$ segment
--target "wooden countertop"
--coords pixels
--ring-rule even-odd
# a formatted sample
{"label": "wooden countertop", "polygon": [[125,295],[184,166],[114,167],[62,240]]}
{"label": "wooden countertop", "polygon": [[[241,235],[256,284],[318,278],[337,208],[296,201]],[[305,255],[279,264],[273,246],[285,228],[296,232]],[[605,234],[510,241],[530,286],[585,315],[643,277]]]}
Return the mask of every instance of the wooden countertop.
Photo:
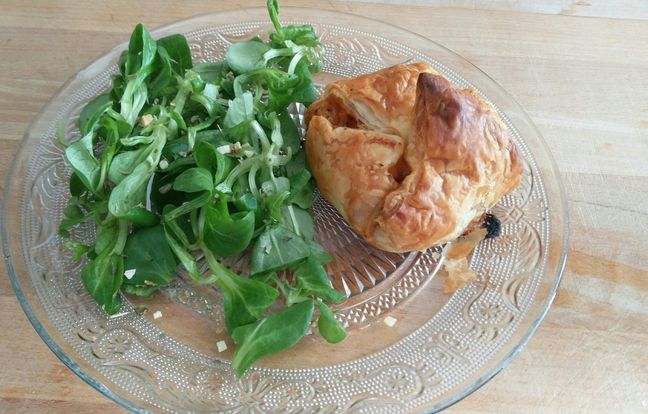
{"label": "wooden countertop", "polygon": [[[583,1],[501,1],[393,0],[380,3],[293,0],[282,0],[281,5],[303,5],[349,12],[391,22],[435,40],[466,57],[495,79],[522,104],[543,134],[556,159],[568,196],[572,231],[568,263],[561,288],[544,323],[528,345],[507,368],[485,386],[447,411],[455,413],[605,412],[622,413],[648,412],[648,157],[648,4],[642,2],[593,0]],[[183,2],[105,1],[0,1],[0,176],[4,177],[9,161],[30,121],[53,93],[73,74],[118,43],[127,39],[133,26],[141,21],[151,28],[193,15],[227,9],[262,5],[263,1],[208,2],[197,0]],[[0,266],[0,412],[52,413],[123,412],[120,408],[90,387],[64,366],[39,338],[23,313],[8,280],[6,267]]]}

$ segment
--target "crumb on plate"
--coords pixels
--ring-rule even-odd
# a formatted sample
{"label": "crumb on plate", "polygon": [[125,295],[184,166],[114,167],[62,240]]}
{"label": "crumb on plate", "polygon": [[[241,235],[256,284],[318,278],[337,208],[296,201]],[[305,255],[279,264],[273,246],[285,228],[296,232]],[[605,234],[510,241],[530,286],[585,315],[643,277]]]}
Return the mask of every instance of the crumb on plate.
{"label": "crumb on plate", "polygon": [[392,327],[397,323],[397,319],[391,316],[386,316],[383,321],[387,326]]}

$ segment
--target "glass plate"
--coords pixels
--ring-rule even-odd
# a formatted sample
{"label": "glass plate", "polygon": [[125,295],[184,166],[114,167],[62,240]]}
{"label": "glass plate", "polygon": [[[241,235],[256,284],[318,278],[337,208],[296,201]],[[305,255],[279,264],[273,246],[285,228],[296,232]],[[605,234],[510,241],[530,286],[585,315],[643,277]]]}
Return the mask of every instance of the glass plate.
{"label": "glass plate", "polygon": [[[470,262],[480,278],[452,295],[442,294],[443,278],[439,269],[438,249],[401,255],[378,251],[363,243],[325,200],[316,199],[318,239],[336,258],[328,269],[336,287],[349,295],[349,300],[334,309],[338,319],[348,327],[348,339],[339,345],[329,345],[317,335],[310,335],[292,349],[261,361],[239,381],[228,366],[233,346],[225,333],[218,290],[196,286],[181,275],[170,287],[148,299],[125,298],[120,314],[108,318],[85,292],[79,277],[80,263],[75,262],[56,231],[69,195],[66,183],[70,172],[54,134],[60,122],[70,136],[78,136],[75,122],[84,103],[107,88],[123,43],[78,73],[56,95],[30,125],[7,177],[2,208],[2,235],[5,260],[18,299],[38,333],[60,359],[89,384],[118,403],[134,411],[203,412],[386,412],[437,411],[458,401],[488,381],[527,343],[546,313],[558,287],[566,257],[567,227],[565,197],[556,168],[540,134],[519,105],[488,76],[459,56],[428,39],[387,24],[352,15],[312,9],[283,8],[283,21],[313,23],[326,49],[324,72],[314,79],[320,86],[336,79],[358,75],[402,62],[425,61],[459,87],[473,87],[496,106],[515,136],[524,161],[524,177],[517,191],[505,197],[493,210],[503,223],[503,236],[480,243]],[[228,43],[268,33],[269,23],[265,9],[246,9],[191,18],[154,31],[155,37],[177,32],[186,34],[196,62],[222,59]],[[76,238],[93,239],[93,227],[82,228],[75,233]],[[293,107],[294,120],[302,122],[303,108]],[[229,349],[219,353],[215,343],[225,339]],[[234,267],[245,268],[245,257],[230,262]],[[153,312],[162,311],[162,318],[153,319]]]}

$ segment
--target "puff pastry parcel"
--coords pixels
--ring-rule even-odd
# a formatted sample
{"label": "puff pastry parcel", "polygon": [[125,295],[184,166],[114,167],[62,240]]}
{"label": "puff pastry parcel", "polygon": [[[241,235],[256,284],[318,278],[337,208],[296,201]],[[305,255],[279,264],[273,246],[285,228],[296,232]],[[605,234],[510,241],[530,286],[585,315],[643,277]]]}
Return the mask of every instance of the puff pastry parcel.
{"label": "puff pastry parcel", "polygon": [[454,240],[476,219],[519,183],[522,169],[517,150],[510,133],[493,107],[472,90],[456,88],[426,64],[396,65],[374,73],[329,84],[320,98],[310,106],[306,114],[307,130],[306,148],[308,160],[320,192],[343,216],[362,237],[375,247],[392,252],[403,252],[426,249],[434,245]]}

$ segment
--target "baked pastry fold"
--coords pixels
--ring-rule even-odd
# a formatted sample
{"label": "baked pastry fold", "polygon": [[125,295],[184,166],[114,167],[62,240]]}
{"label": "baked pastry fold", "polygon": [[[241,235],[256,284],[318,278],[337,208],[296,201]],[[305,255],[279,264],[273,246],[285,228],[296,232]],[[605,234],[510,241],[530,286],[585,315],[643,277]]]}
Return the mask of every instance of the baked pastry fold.
{"label": "baked pastry fold", "polygon": [[477,219],[519,183],[522,171],[517,148],[508,129],[492,106],[471,89],[457,89],[425,63],[398,65],[373,73],[329,84],[323,94],[306,112],[307,133],[306,150],[309,164],[320,192],[367,242],[380,249],[395,252],[423,250],[438,244],[451,241],[460,236],[472,221]]}

